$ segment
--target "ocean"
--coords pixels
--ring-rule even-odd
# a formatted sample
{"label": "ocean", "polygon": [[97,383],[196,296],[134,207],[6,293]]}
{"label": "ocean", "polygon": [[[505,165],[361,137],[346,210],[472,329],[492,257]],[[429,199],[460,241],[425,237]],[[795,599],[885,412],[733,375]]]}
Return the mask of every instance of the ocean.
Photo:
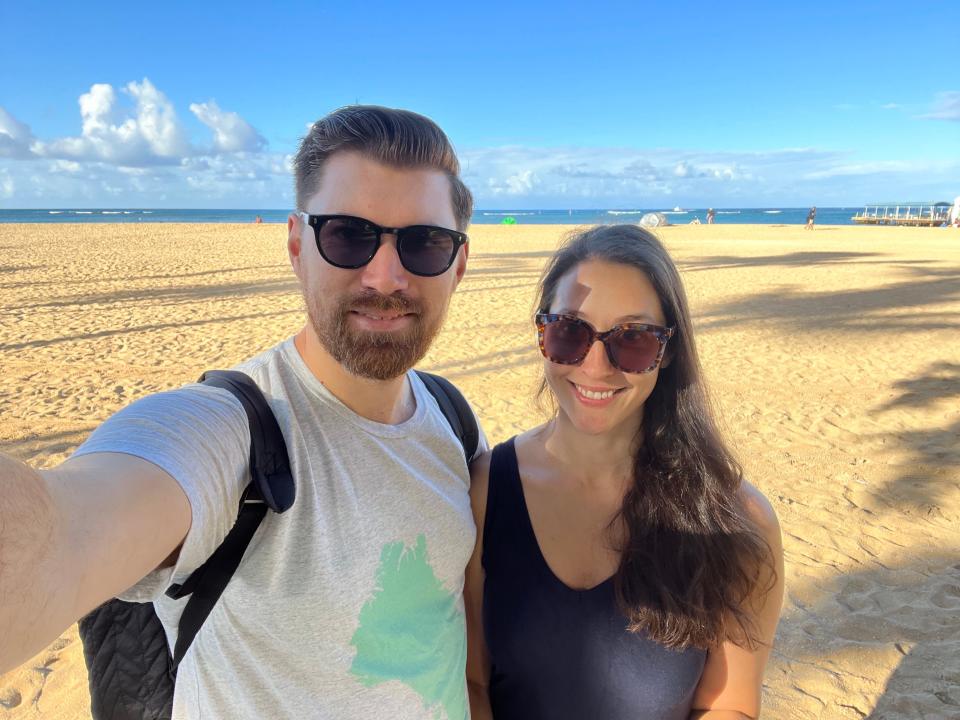
{"label": "ocean", "polygon": [[[259,215],[265,223],[285,223],[289,211],[284,209],[115,209],[86,208],[82,209],[57,208],[53,209],[30,209],[0,210],[0,223],[55,223],[60,222],[81,223],[150,222],[175,223],[251,223]],[[653,208],[649,209],[604,209],[582,210],[551,209],[537,210],[487,209],[477,210],[472,217],[472,224],[560,224],[581,225],[635,223],[647,212],[663,212],[672,224],[686,224],[697,218],[702,222],[706,222],[706,208],[692,209],[676,209]],[[804,225],[809,208],[716,208],[715,224],[741,224]],[[861,208],[817,208],[816,224],[831,225],[852,225],[851,217]]]}

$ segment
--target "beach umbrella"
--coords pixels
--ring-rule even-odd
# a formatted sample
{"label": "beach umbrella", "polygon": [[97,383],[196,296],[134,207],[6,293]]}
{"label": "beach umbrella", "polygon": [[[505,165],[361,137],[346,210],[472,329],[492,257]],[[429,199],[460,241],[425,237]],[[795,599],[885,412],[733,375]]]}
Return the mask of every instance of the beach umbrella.
{"label": "beach umbrella", "polygon": [[666,215],[659,212],[651,212],[643,215],[638,223],[644,227],[660,227],[669,225],[670,223]]}

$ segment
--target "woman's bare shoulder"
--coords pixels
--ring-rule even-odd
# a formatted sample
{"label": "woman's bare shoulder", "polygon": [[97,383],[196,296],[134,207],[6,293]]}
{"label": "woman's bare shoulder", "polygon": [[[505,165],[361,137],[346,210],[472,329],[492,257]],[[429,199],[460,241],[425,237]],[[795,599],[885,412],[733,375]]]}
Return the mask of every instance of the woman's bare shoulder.
{"label": "woman's bare shoulder", "polygon": [[742,480],[740,488],[740,498],[747,516],[756,526],[760,533],[769,541],[774,535],[779,542],[780,533],[780,524],[774,508],[762,491],[748,481]]}

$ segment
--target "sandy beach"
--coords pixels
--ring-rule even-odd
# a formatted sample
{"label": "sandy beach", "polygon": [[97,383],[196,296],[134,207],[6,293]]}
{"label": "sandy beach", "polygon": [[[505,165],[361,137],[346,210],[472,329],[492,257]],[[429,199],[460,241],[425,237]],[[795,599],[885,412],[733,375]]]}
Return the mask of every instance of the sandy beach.
{"label": "sandy beach", "polygon": [[[726,430],[752,482],[767,495],[781,519],[786,553],[786,598],[776,646],[766,677],[763,718],[792,720],[823,718],[960,718],[960,230],[818,226],[812,233],[798,226],[701,225],[663,228],[658,232],[681,268],[693,310],[702,362]],[[302,325],[302,300],[287,261],[284,226],[150,224],[0,225],[0,450],[40,467],[57,465],[106,417],[140,396],[195,380],[205,369],[229,366],[286,338]],[[468,274],[455,296],[444,332],[421,366],[454,380],[473,403],[492,442],[498,442],[543,420],[533,401],[541,364],[531,323],[534,288],[542,265],[569,227],[473,226]],[[21,668],[0,677],[0,720],[33,718],[90,719],[82,651],[75,627]]]}

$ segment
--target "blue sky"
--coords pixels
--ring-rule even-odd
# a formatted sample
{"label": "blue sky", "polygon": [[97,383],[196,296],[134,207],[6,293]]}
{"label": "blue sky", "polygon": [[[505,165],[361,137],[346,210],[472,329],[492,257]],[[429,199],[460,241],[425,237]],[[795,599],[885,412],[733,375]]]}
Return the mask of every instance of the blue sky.
{"label": "blue sky", "polygon": [[172,207],[287,208],[292,201],[289,159],[309,123],[338,106],[358,102],[409,108],[432,117],[446,130],[462,158],[465,176],[481,208],[751,207],[856,205],[872,201],[947,200],[960,194],[960,43],[954,2],[812,2],[799,4],[687,2],[659,3],[442,3],[172,2],[149,6],[133,3],[0,3],[0,207]]}

